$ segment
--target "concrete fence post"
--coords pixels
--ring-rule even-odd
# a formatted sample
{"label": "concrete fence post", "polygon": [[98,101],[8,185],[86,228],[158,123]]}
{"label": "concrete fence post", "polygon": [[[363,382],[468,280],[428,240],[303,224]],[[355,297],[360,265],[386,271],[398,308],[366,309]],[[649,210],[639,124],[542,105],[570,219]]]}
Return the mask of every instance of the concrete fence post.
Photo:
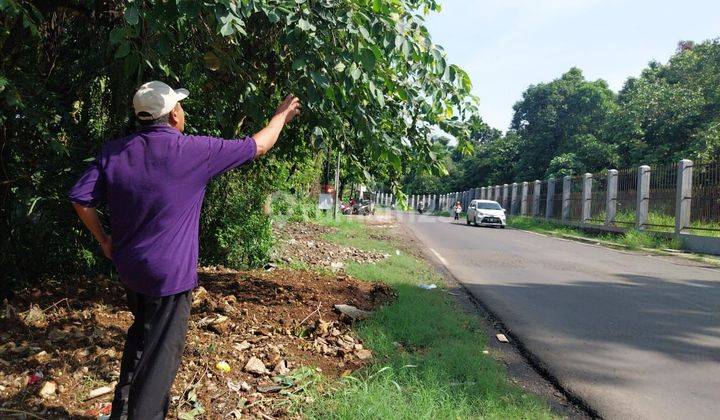
{"label": "concrete fence post", "polygon": [[501,201],[497,201],[500,203],[503,208],[507,209],[508,207],[510,186],[507,184],[503,184],[502,189],[502,196]]}
{"label": "concrete fence post", "polygon": [[487,196],[489,200],[494,200],[494,187],[492,186],[488,186],[488,192]]}
{"label": "concrete fence post", "polygon": [[529,186],[528,182],[523,182],[522,185],[521,199],[520,206],[520,213],[522,216],[526,216],[528,212],[528,202]]}
{"label": "concrete fence post", "polygon": [[540,180],[535,180],[533,189],[532,212],[532,217],[538,217],[540,210],[540,196],[542,184]]}
{"label": "concrete fence post", "polygon": [[494,201],[498,201],[501,195],[501,188],[503,188],[499,185],[496,185],[494,188],[494,192],[495,196]]}
{"label": "concrete fence post", "polygon": [[637,172],[636,221],[636,229],[644,229],[648,221],[650,193],[650,186],[651,170],[650,166],[644,165],[640,165]]}
{"label": "concrete fence post", "polygon": [[475,199],[475,188],[470,188],[469,193],[469,202]]}
{"label": "concrete fence post", "polygon": [[582,203],[581,223],[586,223],[590,220],[591,216],[592,200],[592,187],[593,175],[590,173],[585,173],[583,176]]}
{"label": "concrete fence post", "polygon": [[513,215],[517,214],[518,202],[518,185],[517,183],[513,183],[511,187],[511,192],[510,213]]}
{"label": "concrete fence post", "polygon": [[618,171],[614,169],[610,169],[607,173],[607,182],[606,205],[605,225],[610,226],[615,224],[617,209],[618,180]]}
{"label": "concrete fence post", "polygon": [[569,219],[570,211],[570,205],[571,193],[572,181],[570,176],[565,176],[563,179],[562,207],[561,219],[565,222]]}
{"label": "concrete fence post", "polygon": [[485,187],[481,187],[480,190],[480,199],[485,199]]}
{"label": "concrete fence post", "polygon": [[553,211],[554,211],[553,207],[555,191],[555,178],[552,177],[547,180],[547,194],[545,206],[546,206],[545,218],[550,220],[553,216]]}
{"label": "concrete fence post", "polygon": [[680,234],[690,226],[691,220],[692,183],[693,173],[693,161],[684,159],[679,162],[677,172],[676,202],[675,217],[676,220],[675,229],[676,234]]}

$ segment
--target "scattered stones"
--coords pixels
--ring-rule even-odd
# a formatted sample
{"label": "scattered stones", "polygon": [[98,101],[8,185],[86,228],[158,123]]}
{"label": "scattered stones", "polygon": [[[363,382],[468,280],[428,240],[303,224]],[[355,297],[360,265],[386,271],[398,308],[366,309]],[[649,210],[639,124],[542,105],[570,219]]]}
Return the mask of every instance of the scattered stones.
{"label": "scattered stones", "polygon": [[55,396],[57,391],[57,384],[53,381],[46,381],[42,386],[39,392],[39,396],[46,399],[51,398]]}
{"label": "scattered stones", "polygon": [[359,309],[354,306],[350,305],[341,304],[337,304],[333,307],[341,313],[350,317],[351,319],[356,320],[363,319],[367,318],[370,314],[370,312]]}
{"label": "scattered stones", "polygon": [[356,352],[357,357],[361,360],[367,360],[371,358],[372,358],[372,352],[366,349],[361,349]]}
{"label": "scattered stones", "polygon": [[280,360],[275,366],[273,370],[273,373],[277,375],[285,375],[289,373],[291,371],[287,368],[286,361],[284,360]]}
{"label": "scattered stones", "polygon": [[210,330],[216,332],[217,334],[224,335],[229,332],[230,326],[229,319],[227,316],[218,314],[213,316],[208,316],[202,319],[198,322],[198,326],[202,327],[206,327]]}
{"label": "scattered stones", "polygon": [[253,346],[246,340],[239,343],[235,343],[233,344],[233,348],[236,350],[241,351],[241,352],[251,348]]}
{"label": "scattered stones", "polygon": [[105,395],[112,393],[114,390],[116,385],[115,381],[109,385],[98,388],[97,388],[91,391],[88,395],[87,400],[96,398]]}
{"label": "scattered stones", "polygon": [[[283,241],[280,259],[288,262],[297,261],[316,266],[327,267],[334,271],[344,270],[345,262],[351,261],[362,263],[370,263],[380,261],[388,257],[389,255],[377,252],[360,250],[350,246],[342,246],[316,239],[320,235],[333,232],[333,229],[315,225],[292,222],[274,226],[276,236],[287,238]],[[287,253],[292,254],[292,258],[288,257]]]}
{"label": "scattered stones", "polygon": [[244,370],[247,372],[259,375],[267,374],[267,370],[265,364],[261,360],[254,356],[252,356],[245,365]]}

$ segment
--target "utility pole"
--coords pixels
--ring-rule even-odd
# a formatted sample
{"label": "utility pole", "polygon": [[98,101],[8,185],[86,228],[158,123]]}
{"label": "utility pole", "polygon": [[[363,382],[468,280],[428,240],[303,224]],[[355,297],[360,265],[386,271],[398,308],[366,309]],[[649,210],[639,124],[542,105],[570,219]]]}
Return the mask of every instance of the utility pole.
{"label": "utility pole", "polygon": [[333,213],[333,219],[336,220],[337,218],[337,214],[339,206],[339,182],[340,160],[340,152],[338,149],[337,158],[335,176],[335,185],[334,189],[335,193],[335,197]]}

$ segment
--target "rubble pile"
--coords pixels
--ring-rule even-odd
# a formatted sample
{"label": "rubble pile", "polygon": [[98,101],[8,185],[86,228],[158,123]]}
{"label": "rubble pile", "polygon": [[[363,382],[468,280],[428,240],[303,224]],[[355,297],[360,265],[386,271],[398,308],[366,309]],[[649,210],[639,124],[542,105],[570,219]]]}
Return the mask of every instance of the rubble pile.
{"label": "rubble pile", "polygon": [[332,228],[311,224],[295,222],[289,222],[275,227],[276,236],[280,239],[280,246],[279,259],[287,263],[299,262],[314,266],[322,267],[337,271],[343,269],[347,262],[370,263],[381,261],[390,255],[374,251],[365,251],[349,246],[342,246],[319,239],[320,235],[335,232]]}
{"label": "rubble pile", "polygon": [[[393,299],[392,291],[385,285],[358,281],[345,275],[328,276],[305,271],[283,270],[240,272],[214,267],[200,271],[200,287],[194,291],[192,312],[183,362],[172,390],[172,416],[187,418],[246,418],[287,417],[293,402],[304,401],[303,388],[313,375],[339,376],[360,368],[373,355],[350,329],[355,318],[335,308],[349,306],[361,314]],[[79,279],[73,287],[50,287],[48,292],[21,291],[13,301],[2,303],[0,320],[0,419],[17,411],[54,419],[95,416],[109,412],[113,386],[117,381],[125,331],[132,322],[132,315],[124,308],[124,291],[117,281],[103,278]]]}
{"label": "rubble pile", "polygon": [[[301,270],[283,269],[274,264],[252,271],[237,271],[218,266],[199,268],[200,286],[193,292],[193,304],[183,361],[172,390],[170,417],[187,419],[202,418],[273,418],[294,416],[291,407],[308,399],[303,390],[321,374],[331,377],[350,374],[374,356],[351,330],[355,322],[370,315],[373,309],[394,299],[393,291],[384,284],[358,281],[345,274],[342,268],[347,261],[372,262],[383,260],[388,255],[335,245],[318,239],[323,234],[332,233],[334,229],[311,224],[289,223],[277,227],[287,260],[334,269],[335,274],[330,275]],[[125,292],[118,280],[100,276],[74,279],[72,284],[48,279],[43,288],[20,290],[13,299],[0,304],[0,418],[92,418],[110,412],[112,395],[118,376],[125,332],[134,319],[125,306]]]}

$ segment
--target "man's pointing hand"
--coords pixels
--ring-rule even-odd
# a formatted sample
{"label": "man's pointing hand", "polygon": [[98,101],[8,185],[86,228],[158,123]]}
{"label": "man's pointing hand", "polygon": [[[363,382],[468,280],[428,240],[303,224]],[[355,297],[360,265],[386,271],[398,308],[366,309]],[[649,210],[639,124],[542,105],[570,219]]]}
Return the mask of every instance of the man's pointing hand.
{"label": "man's pointing hand", "polygon": [[256,156],[265,154],[272,148],[277,140],[282,128],[300,113],[301,105],[298,98],[289,94],[277,108],[274,115],[271,119],[268,125],[253,136],[256,143]]}
{"label": "man's pointing hand", "polygon": [[275,113],[275,116],[281,115],[285,118],[283,120],[285,124],[289,123],[294,117],[300,113],[301,107],[300,102],[298,98],[290,94],[286,96],[286,97],[283,101],[278,107]]}

